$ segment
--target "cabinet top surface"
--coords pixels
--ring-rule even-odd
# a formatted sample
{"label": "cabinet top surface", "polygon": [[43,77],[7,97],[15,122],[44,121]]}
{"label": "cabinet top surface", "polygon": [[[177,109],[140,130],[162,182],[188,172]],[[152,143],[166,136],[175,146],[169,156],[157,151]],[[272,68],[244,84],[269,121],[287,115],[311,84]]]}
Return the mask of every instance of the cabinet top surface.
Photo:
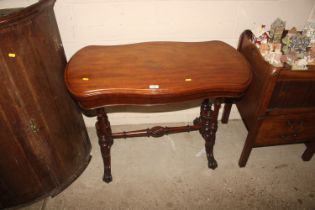
{"label": "cabinet top surface", "polygon": [[[65,80],[69,90],[79,101],[93,97],[101,97],[118,95],[125,96],[127,95],[132,96],[140,95],[150,97],[156,97],[166,95],[170,97],[182,95],[189,95],[206,93],[210,96],[218,97],[227,96],[235,97],[241,95],[251,81],[251,74],[249,65],[240,53],[239,53],[232,47],[220,41],[211,41],[207,42],[150,42],[127,45],[109,46],[89,46],[82,49],[73,56],[68,65],[65,72]],[[104,98],[104,105],[108,104]],[[129,101],[123,101],[124,105]]]}

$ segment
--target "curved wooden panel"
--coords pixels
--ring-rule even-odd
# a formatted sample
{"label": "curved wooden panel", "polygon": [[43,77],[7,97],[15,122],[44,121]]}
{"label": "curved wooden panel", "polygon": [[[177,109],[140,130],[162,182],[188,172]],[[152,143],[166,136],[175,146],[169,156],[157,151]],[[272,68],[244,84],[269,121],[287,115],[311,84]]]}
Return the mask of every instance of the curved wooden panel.
{"label": "curved wooden panel", "polygon": [[0,18],[0,76],[1,80],[0,99],[0,208],[14,206],[27,203],[59,192],[68,185],[84,170],[90,158],[90,142],[82,118],[78,109],[67,92],[63,79],[63,73],[66,65],[66,61],[53,10],[54,0],[43,0],[16,13],[12,13],[7,16]]}
{"label": "curved wooden panel", "polygon": [[282,68],[277,68],[272,66],[267,62],[264,59],[257,48],[252,42],[253,35],[251,31],[245,30],[241,35],[239,43],[238,51],[246,58],[250,65],[253,76],[252,81],[242,100],[239,100],[236,104],[244,122],[248,130],[251,130],[255,123],[256,117],[264,114],[268,106],[270,99],[271,95],[271,91],[274,87],[277,79]]}

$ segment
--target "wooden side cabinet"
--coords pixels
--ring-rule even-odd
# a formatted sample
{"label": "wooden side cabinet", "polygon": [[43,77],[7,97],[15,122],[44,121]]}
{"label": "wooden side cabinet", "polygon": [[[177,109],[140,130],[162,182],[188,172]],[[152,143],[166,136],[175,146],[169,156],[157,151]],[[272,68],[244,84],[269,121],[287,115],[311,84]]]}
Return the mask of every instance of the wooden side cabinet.
{"label": "wooden side cabinet", "polygon": [[0,10],[0,59],[0,191],[0,209],[28,203],[58,193],[73,181],[86,167],[90,159],[90,151],[91,147],[81,114],[69,95],[63,81],[63,75],[66,64],[65,56],[53,10],[54,0],[41,0],[36,3],[23,9],[15,10]]}
{"label": "wooden side cabinet", "polygon": [[[248,131],[248,135],[239,161],[240,168],[245,166],[251,151],[255,147],[296,143],[305,143],[307,148],[302,156],[303,160],[310,160],[315,151],[315,71],[311,69],[299,71],[293,71],[289,69],[274,67],[264,60],[259,51],[252,42],[253,35],[251,31],[245,31],[240,38],[238,49],[244,56],[251,66],[253,74],[252,82],[243,98],[236,102],[237,107]],[[231,104],[225,104],[224,114],[222,119],[223,123],[227,121]]]}

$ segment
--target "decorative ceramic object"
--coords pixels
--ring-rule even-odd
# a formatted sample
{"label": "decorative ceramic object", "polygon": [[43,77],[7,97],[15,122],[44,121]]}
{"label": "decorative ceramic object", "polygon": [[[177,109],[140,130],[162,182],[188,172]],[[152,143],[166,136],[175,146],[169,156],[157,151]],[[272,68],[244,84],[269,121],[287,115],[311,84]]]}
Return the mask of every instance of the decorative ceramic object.
{"label": "decorative ceramic object", "polygon": [[270,28],[270,38],[273,43],[281,43],[282,34],[283,34],[285,27],[285,21],[283,21],[279,18],[277,18],[272,24]]}
{"label": "decorative ceramic object", "polygon": [[312,21],[308,21],[305,26],[303,32],[304,35],[310,38],[310,44],[311,44],[315,43],[315,21],[311,22]]}

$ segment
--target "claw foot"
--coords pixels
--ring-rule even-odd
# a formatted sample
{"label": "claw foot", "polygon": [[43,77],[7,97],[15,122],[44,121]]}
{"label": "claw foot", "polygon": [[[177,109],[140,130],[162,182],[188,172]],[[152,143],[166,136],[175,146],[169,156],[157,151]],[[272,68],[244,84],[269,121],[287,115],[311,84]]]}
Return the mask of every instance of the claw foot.
{"label": "claw foot", "polygon": [[104,169],[103,181],[107,183],[110,183],[112,180],[111,168],[108,166],[104,166],[105,170]]}
{"label": "claw foot", "polygon": [[215,160],[213,156],[208,156],[208,168],[213,169],[213,170],[218,167],[217,161]]}
{"label": "claw foot", "polygon": [[110,175],[104,175],[103,180],[104,182],[109,183],[112,181],[112,176]]}

